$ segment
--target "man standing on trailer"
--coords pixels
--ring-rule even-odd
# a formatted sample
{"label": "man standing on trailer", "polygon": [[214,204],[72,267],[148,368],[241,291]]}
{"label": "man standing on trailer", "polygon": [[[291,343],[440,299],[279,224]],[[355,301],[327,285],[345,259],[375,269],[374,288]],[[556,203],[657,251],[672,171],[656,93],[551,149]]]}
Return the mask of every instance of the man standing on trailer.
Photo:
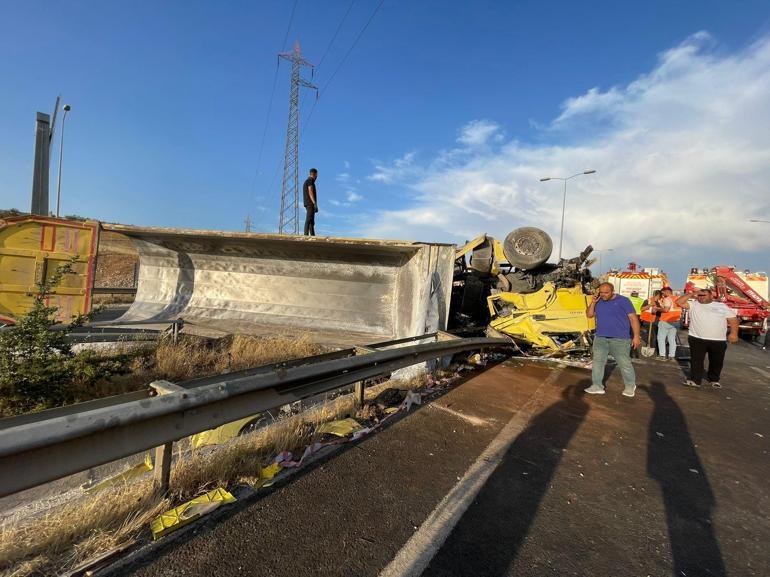
{"label": "man standing on trailer", "polygon": [[[708,354],[709,367],[706,377],[713,388],[721,388],[720,377],[728,342],[737,343],[739,336],[739,322],[735,312],[724,303],[714,300],[711,290],[705,289],[693,290],[677,299],[677,304],[681,307],[690,310],[690,320],[688,340],[690,348],[691,377],[684,384],[691,387],[700,387],[703,376],[705,358]],[[727,336],[728,325],[730,330]]]}
{"label": "man standing on trailer", "polygon": [[314,227],[315,221],[315,215],[318,211],[317,191],[315,183],[318,173],[317,168],[311,168],[309,172],[309,176],[303,184],[303,199],[306,210],[306,219],[304,229],[304,235],[316,236]]}

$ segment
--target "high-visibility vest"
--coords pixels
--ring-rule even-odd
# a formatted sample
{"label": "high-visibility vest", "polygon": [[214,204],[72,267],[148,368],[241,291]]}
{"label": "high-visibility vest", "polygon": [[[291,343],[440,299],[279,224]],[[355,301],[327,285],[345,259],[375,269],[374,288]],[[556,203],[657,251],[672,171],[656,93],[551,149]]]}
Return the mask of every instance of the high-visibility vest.
{"label": "high-visibility vest", "polygon": [[673,297],[669,297],[671,301],[671,308],[667,311],[662,311],[660,317],[660,321],[671,323],[679,322],[681,315],[681,308],[678,306],[676,297],[672,296]]}
{"label": "high-visibility vest", "polygon": [[628,297],[632,304],[636,312],[636,314],[641,314],[641,308],[644,301],[645,300],[638,297],[630,296]]}

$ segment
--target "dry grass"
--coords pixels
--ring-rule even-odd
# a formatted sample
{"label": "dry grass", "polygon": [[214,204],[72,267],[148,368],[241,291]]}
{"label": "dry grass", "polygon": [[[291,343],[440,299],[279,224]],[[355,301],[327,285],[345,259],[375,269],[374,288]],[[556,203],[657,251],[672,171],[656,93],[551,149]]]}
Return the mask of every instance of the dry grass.
{"label": "dry grass", "polygon": [[151,478],[136,483],[123,485],[100,493],[93,498],[65,505],[58,510],[34,521],[13,520],[4,524],[0,541],[0,567],[6,576],[20,577],[33,574],[58,574],[63,567],[72,567],[88,558],[103,552],[139,534],[153,518],[170,506],[170,500],[157,498],[152,491]]}
{"label": "dry grass", "polygon": [[[172,490],[168,498],[162,500],[153,494],[151,478],[98,492],[91,497],[68,504],[43,517],[30,520],[14,519],[0,527],[0,575],[11,577],[26,577],[32,575],[55,575],[105,551],[147,532],[150,521],[161,512],[213,488],[255,482],[259,477],[259,472],[277,453],[287,450],[297,452],[316,439],[313,432],[320,423],[353,415],[356,409],[353,395],[344,395],[309,409],[299,414],[279,420],[269,426],[210,451],[199,451],[178,458],[172,470],[171,482]],[[254,361],[267,351],[277,355],[278,340],[268,347],[254,347],[253,343],[241,343],[247,352],[241,357],[246,366],[265,361]],[[418,388],[425,384],[424,378],[417,378],[395,384],[387,382],[368,388],[365,396],[370,400],[387,387]],[[175,359],[171,366],[178,371],[186,365],[174,354],[166,360]],[[281,352],[289,356],[289,349],[282,348]]]}
{"label": "dry grass", "polygon": [[175,345],[169,340],[164,340],[159,343],[155,353],[155,365],[152,371],[160,378],[176,381],[229,372],[281,361],[319,354],[329,350],[313,342],[307,336],[301,335],[295,338],[283,337],[255,337],[243,335],[236,335],[219,343],[212,344],[201,339],[185,338]]}
{"label": "dry grass", "polygon": [[[121,358],[126,372],[88,384],[73,383],[73,401],[79,402],[146,389],[151,381],[161,379],[176,382],[200,377],[204,377],[322,353],[329,349],[312,342],[305,334],[294,338],[284,337],[269,337],[261,338],[243,335],[234,336],[215,341],[189,336],[183,337],[176,345],[169,339],[163,339],[159,343],[136,348],[136,343],[117,344],[109,353],[101,353],[112,358]],[[1,416],[11,416],[5,413],[0,406]]]}

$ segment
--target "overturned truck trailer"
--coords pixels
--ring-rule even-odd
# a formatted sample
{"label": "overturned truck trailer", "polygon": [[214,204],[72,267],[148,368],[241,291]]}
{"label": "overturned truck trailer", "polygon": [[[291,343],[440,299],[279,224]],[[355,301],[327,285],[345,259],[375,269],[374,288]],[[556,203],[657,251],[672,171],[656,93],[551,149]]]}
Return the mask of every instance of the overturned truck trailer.
{"label": "overturned truck trailer", "polygon": [[139,273],[136,299],[125,314],[113,323],[123,325],[168,323],[177,319],[223,331],[255,334],[306,333],[315,341],[337,345],[356,344],[414,336],[446,327],[451,291],[455,246],[447,244],[277,235],[161,228],[147,228],[103,223],[104,230],[123,234],[132,239],[139,255]]}

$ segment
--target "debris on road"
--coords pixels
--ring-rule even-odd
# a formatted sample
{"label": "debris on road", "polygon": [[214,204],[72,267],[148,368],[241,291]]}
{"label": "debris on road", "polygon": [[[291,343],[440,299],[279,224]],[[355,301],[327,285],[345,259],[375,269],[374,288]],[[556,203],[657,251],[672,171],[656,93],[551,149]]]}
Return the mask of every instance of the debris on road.
{"label": "debris on road", "polygon": [[339,437],[345,437],[354,433],[364,428],[362,425],[352,418],[333,421],[329,421],[320,425],[316,429],[316,433],[327,434],[333,435]]}
{"label": "debris on road", "polygon": [[236,501],[235,497],[223,488],[219,488],[189,501],[156,517],[151,523],[151,529],[154,541],[194,521],[216,509],[223,504],[227,504]]}
{"label": "debris on road", "polygon": [[145,456],[144,461],[124,471],[99,482],[95,482],[87,483],[81,486],[84,492],[89,493],[94,492],[123,483],[127,482],[132,479],[139,477],[150,471],[154,468],[151,456],[148,452]]}
{"label": "debris on road", "polygon": [[193,435],[190,438],[193,449],[197,449],[206,446],[216,445],[224,443],[238,436],[245,427],[257,420],[261,417],[262,413],[257,414],[225,424],[219,427]]}

